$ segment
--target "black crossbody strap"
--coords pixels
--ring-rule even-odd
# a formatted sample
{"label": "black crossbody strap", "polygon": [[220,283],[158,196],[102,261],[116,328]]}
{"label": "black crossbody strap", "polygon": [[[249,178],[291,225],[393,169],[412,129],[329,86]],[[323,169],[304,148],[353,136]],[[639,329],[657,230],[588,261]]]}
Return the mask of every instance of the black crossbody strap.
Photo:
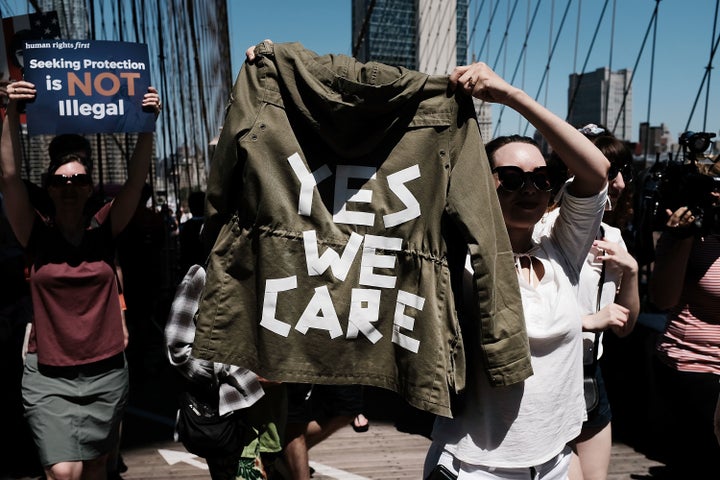
{"label": "black crossbody strap", "polygon": [[[604,261],[602,263],[600,275],[598,283],[596,305],[596,314],[601,308],[601,301],[603,288],[605,280],[606,269],[606,265]],[[600,337],[600,332],[595,332],[593,351],[593,361],[590,367],[594,371],[598,362],[598,356],[597,354],[599,345]],[[602,239],[605,235],[604,229],[601,225],[599,232]]]}

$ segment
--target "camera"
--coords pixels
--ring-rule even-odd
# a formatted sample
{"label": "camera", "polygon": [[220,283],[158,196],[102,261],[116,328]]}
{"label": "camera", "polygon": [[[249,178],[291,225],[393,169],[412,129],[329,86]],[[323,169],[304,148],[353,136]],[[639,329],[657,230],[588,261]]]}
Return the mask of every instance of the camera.
{"label": "camera", "polygon": [[717,197],[712,193],[720,191],[720,177],[713,173],[713,162],[708,162],[704,154],[710,146],[715,133],[687,131],[680,136],[679,143],[682,147],[682,155],[678,155],[675,160],[671,157],[665,162],[658,161],[646,172],[640,197],[638,211],[642,216],[643,229],[650,229],[654,231],[664,230],[667,219],[666,210],[674,211],[683,206],[687,206],[692,212],[696,219],[692,228],[701,235],[720,232],[720,210]]}
{"label": "camera", "polygon": [[696,156],[703,153],[710,147],[711,139],[715,137],[715,133],[703,132],[696,132],[688,131],[680,135],[679,144],[688,150],[689,153]]}

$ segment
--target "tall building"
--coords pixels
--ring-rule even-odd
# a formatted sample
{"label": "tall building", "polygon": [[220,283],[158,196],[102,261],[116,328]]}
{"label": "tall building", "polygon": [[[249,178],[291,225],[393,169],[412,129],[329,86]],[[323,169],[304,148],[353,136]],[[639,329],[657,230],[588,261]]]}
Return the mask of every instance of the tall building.
{"label": "tall building", "polygon": [[361,62],[373,61],[400,66],[432,74],[448,74],[457,65],[467,63],[467,18],[468,0],[353,0],[352,10],[353,40],[353,54]]}
{"label": "tall building", "polygon": [[568,112],[567,121],[573,125],[580,126],[590,123],[601,124],[605,126],[619,138],[625,140],[631,140],[632,132],[632,88],[630,84],[632,70],[626,69],[611,72],[609,68],[605,67],[585,74],[571,74],[569,78],[568,101]]}
{"label": "tall building", "polygon": [[667,126],[663,122],[658,126],[651,126],[646,122],[641,122],[639,128],[639,140],[637,146],[637,154],[645,156],[654,156],[658,154],[662,154],[668,152],[673,142]]}
{"label": "tall building", "polygon": [[[400,66],[430,74],[449,74],[455,66],[467,64],[468,0],[353,0],[352,8],[353,42],[353,55],[361,62],[373,61]],[[476,111],[483,139],[487,141],[491,138],[492,122],[490,104],[475,101]]]}

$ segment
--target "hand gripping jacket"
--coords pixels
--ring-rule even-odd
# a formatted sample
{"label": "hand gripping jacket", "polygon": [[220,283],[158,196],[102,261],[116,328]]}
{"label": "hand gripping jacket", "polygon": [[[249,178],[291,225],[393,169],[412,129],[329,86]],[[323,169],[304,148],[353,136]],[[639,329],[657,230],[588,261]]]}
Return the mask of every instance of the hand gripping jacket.
{"label": "hand gripping jacket", "polygon": [[[261,44],[256,47],[257,62],[244,65],[236,81],[210,171],[207,194],[209,218],[221,225],[209,260],[206,285],[199,310],[195,346],[198,357],[244,367],[270,380],[308,383],[373,385],[398,391],[412,406],[444,416],[451,416],[449,392],[463,389],[465,382],[465,341],[480,349],[486,371],[493,385],[505,385],[524,380],[532,373],[519,291],[509,243],[470,97],[448,93],[448,76],[433,76],[376,63],[363,64],[345,55],[319,56],[297,44]],[[470,313],[458,311],[454,288],[468,251],[475,274]],[[462,338],[457,315],[474,324],[475,338]]]}

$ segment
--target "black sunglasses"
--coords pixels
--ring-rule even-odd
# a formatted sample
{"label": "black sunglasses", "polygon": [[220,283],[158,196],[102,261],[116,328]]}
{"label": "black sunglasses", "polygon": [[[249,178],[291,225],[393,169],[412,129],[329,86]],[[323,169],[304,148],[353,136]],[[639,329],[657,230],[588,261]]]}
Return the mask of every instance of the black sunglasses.
{"label": "black sunglasses", "polygon": [[626,164],[618,165],[612,161],[608,173],[608,177],[609,181],[613,181],[618,175],[618,174],[622,173],[624,182],[629,183],[633,181],[633,169],[631,164]]}
{"label": "black sunglasses", "polygon": [[63,187],[69,183],[74,186],[88,186],[92,183],[90,175],[86,174],[74,174],[69,176],[65,175],[58,174],[54,174],[49,177],[48,181],[48,185],[52,187]]}
{"label": "black sunglasses", "polygon": [[537,167],[533,171],[527,172],[516,166],[500,166],[492,169],[492,172],[497,174],[500,185],[504,190],[511,192],[517,191],[521,189],[526,185],[528,181],[538,190],[543,191],[548,191],[552,190],[552,182],[548,170],[546,166]]}

